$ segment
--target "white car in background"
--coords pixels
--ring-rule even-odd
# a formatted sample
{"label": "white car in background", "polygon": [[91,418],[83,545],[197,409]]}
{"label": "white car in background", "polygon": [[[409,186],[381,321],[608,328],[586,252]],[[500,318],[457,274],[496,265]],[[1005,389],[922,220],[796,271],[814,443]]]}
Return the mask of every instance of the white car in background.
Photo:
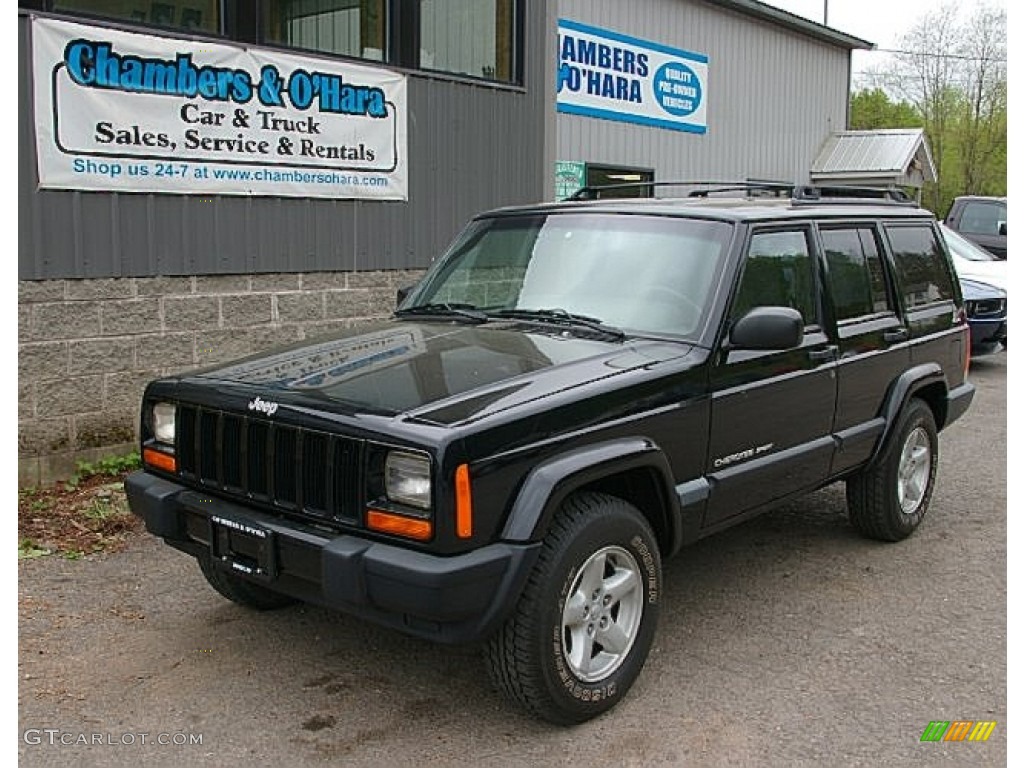
{"label": "white car in background", "polygon": [[1008,261],[996,257],[942,224],[939,225],[951,255],[959,280],[964,300],[964,305],[971,331],[972,356],[993,354],[1007,348],[1007,307]]}
{"label": "white car in background", "polygon": [[1006,292],[1008,287],[1008,261],[997,257],[941,223],[940,228],[953,258],[955,268],[960,278],[992,285]]}

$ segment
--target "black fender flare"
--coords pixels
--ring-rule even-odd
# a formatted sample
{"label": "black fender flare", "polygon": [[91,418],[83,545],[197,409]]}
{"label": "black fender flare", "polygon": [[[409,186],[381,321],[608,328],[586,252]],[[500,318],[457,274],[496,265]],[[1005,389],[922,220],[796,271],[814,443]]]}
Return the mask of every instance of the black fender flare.
{"label": "black fender flare", "polygon": [[666,551],[673,554],[681,547],[683,529],[678,496],[675,492],[669,462],[662,450],[652,440],[638,437],[603,442],[570,451],[551,458],[533,468],[528,475],[514,501],[501,536],[503,540],[517,542],[533,542],[543,538],[549,522],[563,501],[574,492],[593,481],[628,470],[641,469],[653,470],[664,509],[668,536]]}
{"label": "black fender flare", "polygon": [[[948,384],[941,367],[936,362],[928,362],[913,367],[904,372],[891,384],[881,411],[885,423],[882,433],[868,462],[868,466],[874,465],[891,437],[893,429],[901,411],[909,400],[917,392],[930,385],[939,384],[948,392]],[[941,429],[941,420],[937,413],[936,420]]]}

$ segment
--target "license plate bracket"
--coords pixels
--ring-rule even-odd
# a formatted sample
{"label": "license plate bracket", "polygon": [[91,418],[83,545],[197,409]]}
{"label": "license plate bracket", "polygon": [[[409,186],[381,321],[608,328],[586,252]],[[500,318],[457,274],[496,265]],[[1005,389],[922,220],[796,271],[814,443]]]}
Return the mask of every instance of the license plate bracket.
{"label": "license plate bracket", "polygon": [[277,563],[274,531],[251,521],[211,514],[209,518],[211,553],[214,559],[220,561],[233,571],[249,577],[263,581],[271,581],[277,577]]}

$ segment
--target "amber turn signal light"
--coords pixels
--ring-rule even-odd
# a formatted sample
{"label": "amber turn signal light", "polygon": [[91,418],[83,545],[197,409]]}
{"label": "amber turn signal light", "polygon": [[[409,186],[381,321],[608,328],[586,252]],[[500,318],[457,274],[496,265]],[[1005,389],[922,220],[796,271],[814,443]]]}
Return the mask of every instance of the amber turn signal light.
{"label": "amber turn signal light", "polygon": [[175,456],[163,453],[153,448],[145,448],[143,451],[143,463],[168,472],[176,472],[177,469]]}
{"label": "amber turn signal light", "polygon": [[407,517],[374,509],[367,510],[366,524],[369,529],[421,541],[430,539],[432,535],[432,523],[428,520]]}
{"label": "amber turn signal light", "polygon": [[471,489],[468,464],[462,464],[456,469],[455,478],[456,504],[456,534],[458,538],[471,538],[473,531],[473,519]]}

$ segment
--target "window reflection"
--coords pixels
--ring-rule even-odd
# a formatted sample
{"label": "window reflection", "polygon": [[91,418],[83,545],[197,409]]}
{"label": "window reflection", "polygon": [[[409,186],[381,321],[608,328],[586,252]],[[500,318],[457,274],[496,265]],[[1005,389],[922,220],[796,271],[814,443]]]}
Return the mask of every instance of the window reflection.
{"label": "window reflection", "polygon": [[514,0],[421,0],[420,37],[420,64],[422,68],[465,74],[482,78],[509,82],[513,80],[513,54]]}

